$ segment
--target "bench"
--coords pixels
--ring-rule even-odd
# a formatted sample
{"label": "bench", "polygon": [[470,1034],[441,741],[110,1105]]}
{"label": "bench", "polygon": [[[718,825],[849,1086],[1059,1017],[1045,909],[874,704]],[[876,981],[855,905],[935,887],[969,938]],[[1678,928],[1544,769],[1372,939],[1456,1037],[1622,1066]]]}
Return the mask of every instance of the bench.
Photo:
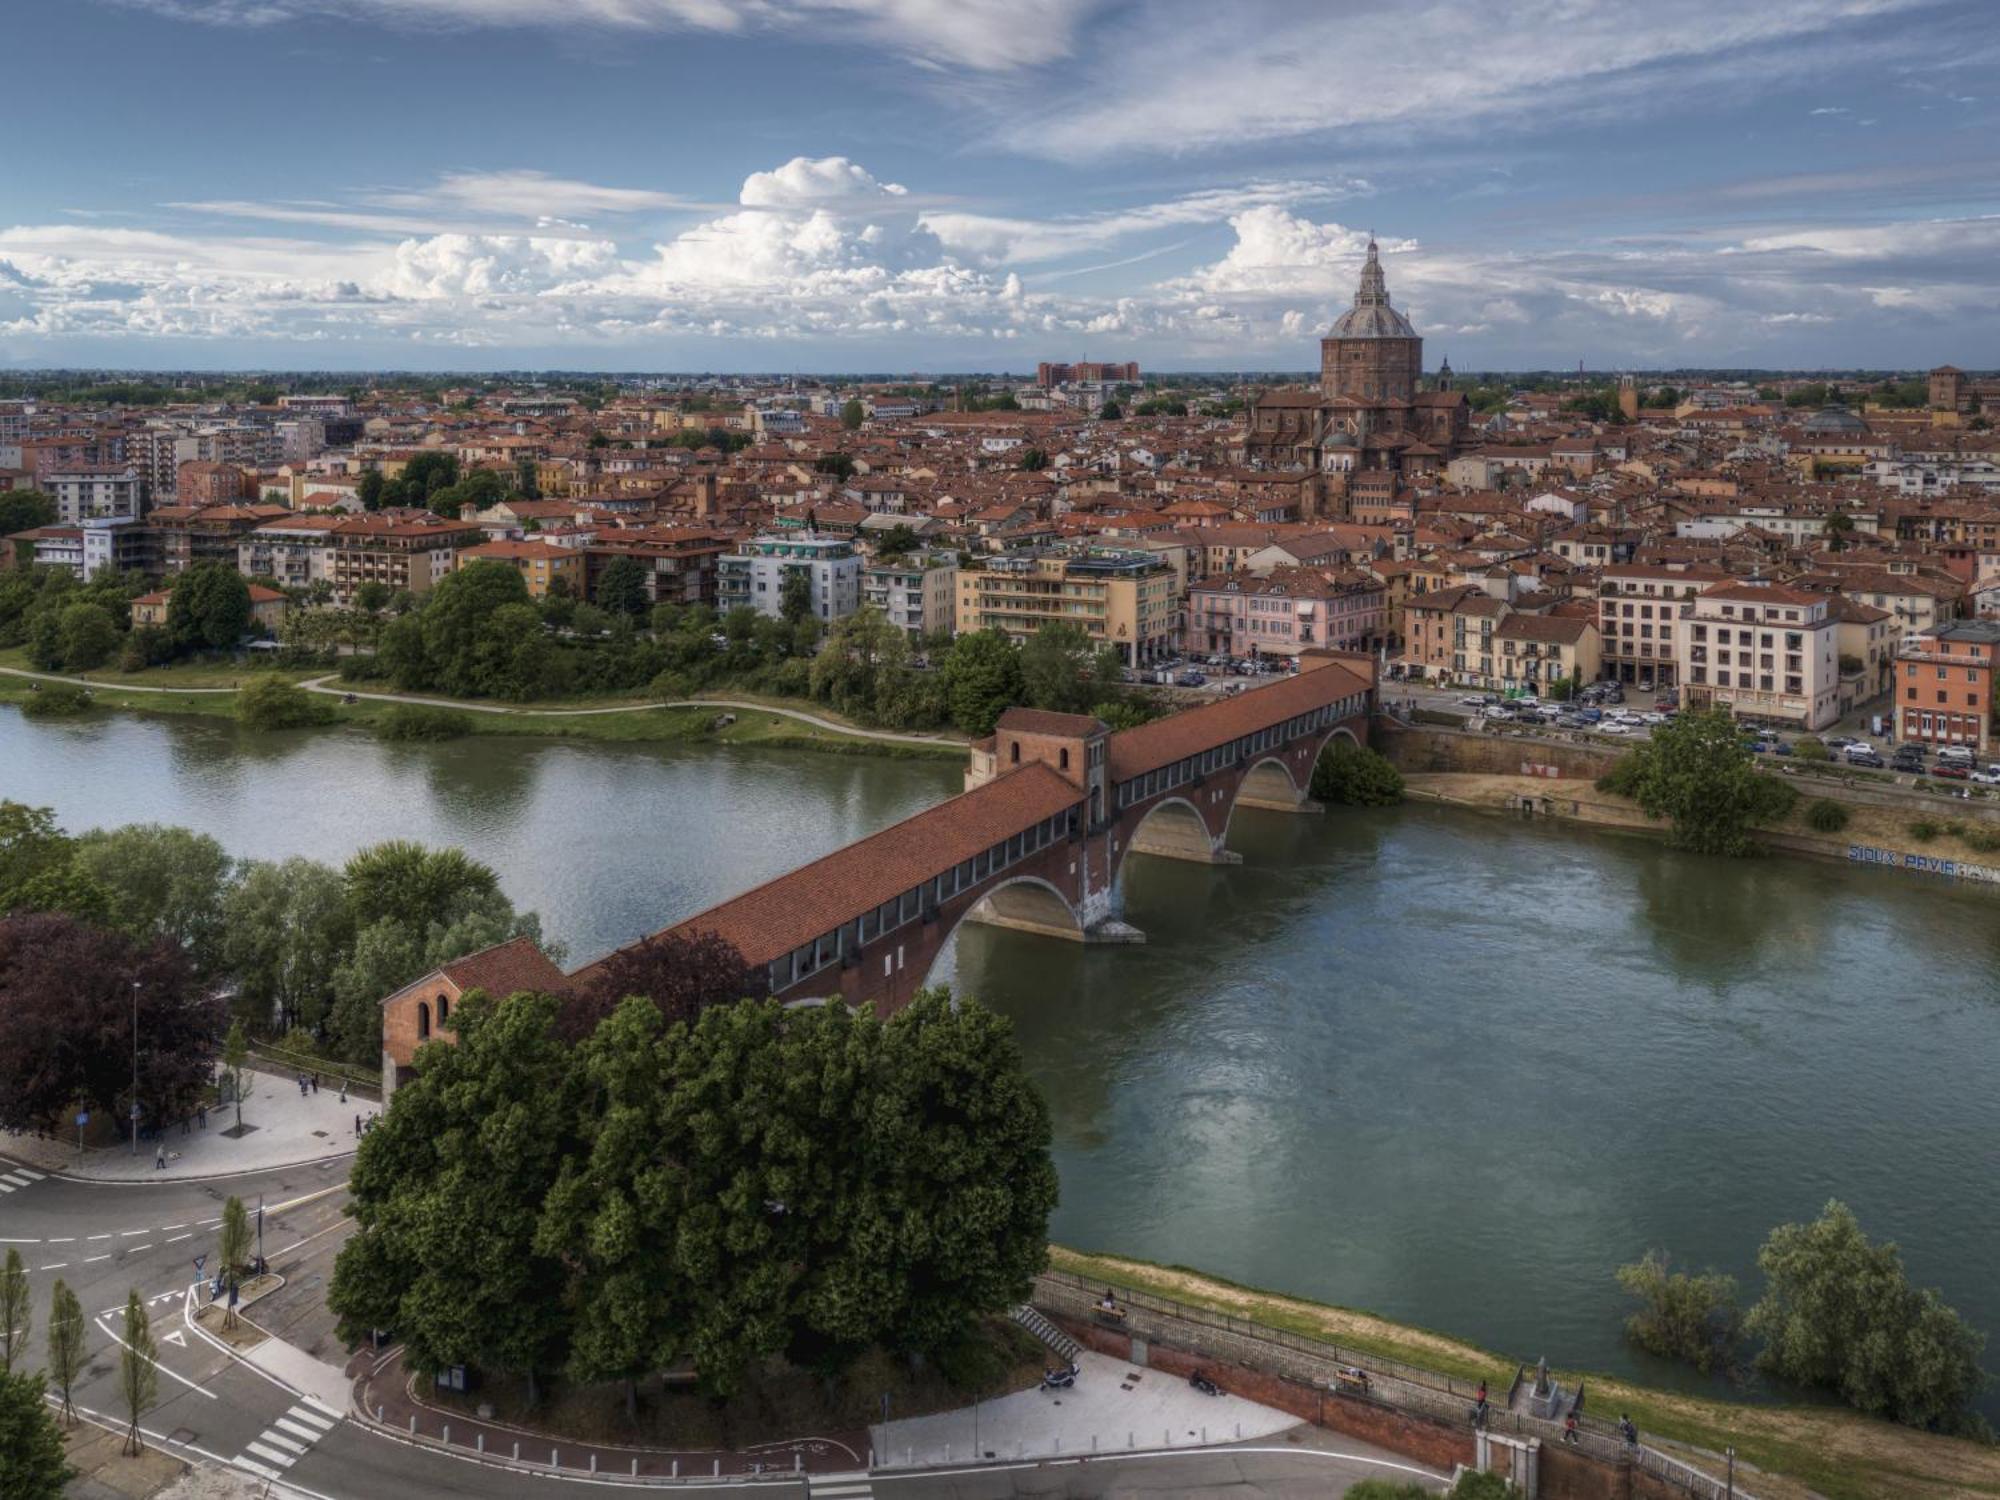
{"label": "bench", "polygon": [[1351,1394],[1368,1395],[1371,1391],[1371,1380],[1366,1371],[1356,1367],[1349,1366],[1336,1369],[1331,1385],[1335,1390]]}
{"label": "bench", "polygon": [[1124,1306],[1116,1303],[1108,1305],[1101,1302],[1094,1305],[1094,1312],[1100,1320],[1114,1324],[1123,1324],[1128,1316],[1128,1309]]}

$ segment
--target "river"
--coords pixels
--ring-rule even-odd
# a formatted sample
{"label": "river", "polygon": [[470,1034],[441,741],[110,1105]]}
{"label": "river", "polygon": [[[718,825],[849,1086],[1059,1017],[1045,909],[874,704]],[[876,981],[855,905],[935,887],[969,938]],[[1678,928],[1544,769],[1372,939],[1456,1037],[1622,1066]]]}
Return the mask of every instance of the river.
{"label": "river", "polygon": [[[1137,858],[1126,868],[1125,917],[1151,936],[1144,948],[1088,948],[966,927],[937,973],[1010,1015],[1053,1112],[1063,1195],[1053,1231],[1065,1243],[1183,1264],[1462,1335],[1514,1355],[1685,1383],[1624,1344],[1612,1268],[1654,1246],[1755,1283],[1754,1253],[1769,1226],[1844,1198],[1872,1234],[1898,1240],[1911,1270],[1987,1332],[2000,1332],[1991,1247],[2000,1241],[2000,894],[1896,872],[1785,858],[1731,863],[1675,854],[1640,838],[1415,806],[1308,818],[1244,812],[1231,832],[1242,866],[1212,868]],[[197,827],[242,856],[339,858],[386,836],[458,844],[499,870],[506,888],[579,962],[951,794],[956,765],[708,747],[472,739],[439,746],[386,745],[355,731],[253,736],[210,720],[109,717],[85,725],[32,723],[0,708],[0,796],[53,807],[70,830],[148,819]]]}

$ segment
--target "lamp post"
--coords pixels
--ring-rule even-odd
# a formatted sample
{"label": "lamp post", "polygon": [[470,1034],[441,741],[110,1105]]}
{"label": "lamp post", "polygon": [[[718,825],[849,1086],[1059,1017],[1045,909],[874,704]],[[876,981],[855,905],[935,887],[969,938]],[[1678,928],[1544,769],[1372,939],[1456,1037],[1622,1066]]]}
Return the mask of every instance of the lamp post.
{"label": "lamp post", "polygon": [[142,982],[135,979],[132,983],[133,1000],[132,1021],[132,1088],[130,1108],[131,1128],[131,1155],[136,1156],[139,1109],[139,1058],[138,1019],[139,999]]}

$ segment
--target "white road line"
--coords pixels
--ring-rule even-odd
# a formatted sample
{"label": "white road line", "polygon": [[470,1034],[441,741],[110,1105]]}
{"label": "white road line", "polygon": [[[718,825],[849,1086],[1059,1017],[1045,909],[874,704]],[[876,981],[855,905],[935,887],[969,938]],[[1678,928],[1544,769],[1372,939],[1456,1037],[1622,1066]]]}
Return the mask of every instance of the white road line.
{"label": "white road line", "polygon": [[41,1271],[48,1271],[65,1268],[68,1264],[67,1262],[59,1262],[41,1266],[37,1269]]}
{"label": "white road line", "polygon": [[24,1166],[17,1166],[14,1170],[18,1175],[26,1177],[32,1180],[43,1180],[45,1175]]}
{"label": "white road line", "polygon": [[316,1440],[318,1434],[308,1434],[308,1441],[302,1444],[295,1439],[282,1436],[276,1429],[285,1425],[281,1419],[259,1436],[259,1441],[276,1445],[295,1455],[303,1454],[310,1442]]}
{"label": "white road line", "polygon": [[151,1249],[153,1244],[149,1243],[132,1247],[128,1247],[124,1253],[131,1254],[140,1253]]}
{"label": "white road line", "polygon": [[170,1244],[184,1241],[193,1237],[192,1232],[170,1237],[166,1242]]}
{"label": "white road line", "polygon": [[15,1185],[10,1185],[4,1181],[0,1181],[0,1193],[11,1193],[16,1190]]}
{"label": "white road line", "polygon": [[121,1231],[120,1235],[127,1238],[139,1236],[153,1231],[146,1229],[137,1229],[129,1231]]}
{"label": "white road line", "polygon": [[110,1233],[101,1233],[88,1236],[89,1240],[94,1241],[107,1240],[113,1237]]}
{"label": "white road line", "polygon": [[322,1432],[330,1430],[340,1419],[340,1414],[332,1412],[308,1398],[306,1403],[294,1405],[287,1414],[307,1423],[319,1427]]}
{"label": "white road line", "polygon": [[276,1441],[282,1440],[277,1437],[277,1430],[281,1429],[298,1437],[303,1437],[308,1444],[317,1441],[323,1432],[281,1416],[276,1420],[266,1434]]}
{"label": "white road line", "polygon": [[236,1466],[270,1481],[280,1481],[282,1477],[281,1471],[239,1456],[230,1461]]}
{"label": "white road line", "polygon": [[[220,1400],[216,1393],[208,1390],[159,1361],[156,1356],[151,1362],[157,1370],[180,1382],[209,1400]],[[103,1332],[122,1348],[130,1349],[130,1346],[104,1323],[105,1314],[99,1314],[94,1320]]]}
{"label": "white road line", "polygon": [[74,1237],[67,1237],[52,1237],[46,1242],[51,1243],[74,1243]]}
{"label": "white road line", "polygon": [[295,1461],[296,1455],[289,1455],[277,1449],[266,1446],[261,1441],[252,1441],[246,1445],[246,1451],[255,1454],[260,1458],[283,1467],[288,1467]]}
{"label": "white road line", "polygon": [[24,1188],[30,1185],[30,1179],[11,1173],[0,1173],[0,1181],[4,1181],[18,1188]]}
{"label": "white road line", "polygon": [[96,1263],[111,1258],[109,1254],[107,1253],[85,1258],[84,1264]]}
{"label": "white road line", "polygon": [[186,1228],[186,1223],[178,1223],[161,1226],[162,1232],[169,1230],[176,1230]]}
{"label": "white road line", "polygon": [[0,1237],[0,1244],[37,1244],[44,1242],[37,1238],[12,1238]]}

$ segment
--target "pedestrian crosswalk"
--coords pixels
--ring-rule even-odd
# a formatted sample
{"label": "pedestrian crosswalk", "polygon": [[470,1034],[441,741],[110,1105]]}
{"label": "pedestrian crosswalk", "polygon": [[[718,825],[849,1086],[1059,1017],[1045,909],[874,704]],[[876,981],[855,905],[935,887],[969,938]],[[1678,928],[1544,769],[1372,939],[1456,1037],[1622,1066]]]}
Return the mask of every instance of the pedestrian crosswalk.
{"label": "pedestrian crosswalk", "polygon": [[15,1166],[0,1172],[0,1193],[10,1193],[43,1179],[44,1175],[25,1167]]}
{"label": "pedestrian crosswalk", "polygon": [[865,1470],[835,1474],[814,1474],[808,1476],[808,1490],[811,1500],[872,1500],[872,1486],[869,1473]]}
{"label": "pedestrian crosswalk", "polygon": [[267,1479],[276,1479],[339,1422],[340,1415],[308,1398],[292,1407],[268,1427],[233,1460],[236,1466]]}

